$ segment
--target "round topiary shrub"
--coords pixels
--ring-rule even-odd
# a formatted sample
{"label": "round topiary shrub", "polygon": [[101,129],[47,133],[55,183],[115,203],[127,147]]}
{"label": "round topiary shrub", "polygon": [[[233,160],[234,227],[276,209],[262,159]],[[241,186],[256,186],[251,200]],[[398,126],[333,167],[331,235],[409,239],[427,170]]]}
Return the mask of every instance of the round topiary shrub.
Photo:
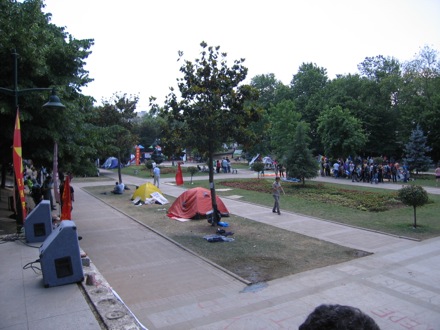
{"label": "round topiary shrub", "polygon": [[415,228],[417,227],[416,216],[416,208],[425,205],[429,201],[428,194],[424,188],[420,186],[416,185],[409,185],[402,188],[398,191],[398,197],[404,204],[408,206],[412,206],[414,211],[414,222],[413,227]]}

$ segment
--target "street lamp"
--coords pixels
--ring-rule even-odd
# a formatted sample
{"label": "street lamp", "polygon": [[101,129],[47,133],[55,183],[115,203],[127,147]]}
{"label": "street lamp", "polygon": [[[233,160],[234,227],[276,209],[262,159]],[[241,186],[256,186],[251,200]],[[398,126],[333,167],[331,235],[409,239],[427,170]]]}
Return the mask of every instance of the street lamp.
{"label": "street lamp", "polygon": [[[13,95],[14,97],[16,111],[20,110],[19,109],[18,97],[23,94],[34,92],[48,91],[52,91],[51,95],[48,102],[43,105],[43,108],[61,109],[66,107],[60,102],[59,98],[55,92],[55,88],[32,88],[19,90],[18,85],[18,64],[17,66],[18,59],[18,55],[15,49],[14,49],[12,54],[14,59],[14,89],[4,88],[0,87],[0,92],[4,94]],[[24,219],[20,199],[18,195],[18,188],[16,191],[16,218],[17,228],[24,223]],[[14,174],[15,183],[17,186],[17,179]]]}
{"label": "street lamp", "polygon": [[15,104],[15,108],[17,109],[19,105],[18,98],[20,95],[32,92],[47,91],[52,91],[51,95],[48,102],[42,106],[45,108],[65,108],[65,106],[61,103],[59,98],[55,92],[55,88],[32,88],[19,90],[18,85],[18,55],[14,49],[12,54],[14,58],[14,89],[9,89],[0,87],[0,92],[14,96]]}

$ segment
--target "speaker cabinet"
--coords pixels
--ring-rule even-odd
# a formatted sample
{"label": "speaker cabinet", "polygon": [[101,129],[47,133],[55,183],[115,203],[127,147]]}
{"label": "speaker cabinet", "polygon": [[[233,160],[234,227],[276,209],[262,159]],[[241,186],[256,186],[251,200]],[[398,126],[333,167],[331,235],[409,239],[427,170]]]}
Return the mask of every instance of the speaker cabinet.
{"label": "speaker cabinet", "polygon": [[26,241],[30,243],[39,242],[43,242],[52,232],[52,219],[50,202],[47,200],[42,200],[29,214],[25,219],[24,226]]}
{"label": "speaker cabinet", "polygon": [[46,239],[40,247],[40,261],[43,278],[43,283],[45,287],[59,286],[67,284],[80,282],[84,280],[84,276],[81,258],[76,225],[72,220],[63,220],[60,224]]}

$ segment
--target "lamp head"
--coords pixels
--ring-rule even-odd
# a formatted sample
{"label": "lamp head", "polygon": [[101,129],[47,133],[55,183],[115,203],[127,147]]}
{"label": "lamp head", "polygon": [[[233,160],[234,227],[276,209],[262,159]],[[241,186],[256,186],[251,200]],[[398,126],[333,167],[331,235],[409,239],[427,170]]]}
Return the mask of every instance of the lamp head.
{"label": "lamp head", "polygon": [[42,106],[44,107],[42,108],[46,108],[61,109],[66,107],[61,103],[61,102],[59,98],[56,94],[55,92],[55,88],[53,88],[52,91],[51,95],[48,102]]}

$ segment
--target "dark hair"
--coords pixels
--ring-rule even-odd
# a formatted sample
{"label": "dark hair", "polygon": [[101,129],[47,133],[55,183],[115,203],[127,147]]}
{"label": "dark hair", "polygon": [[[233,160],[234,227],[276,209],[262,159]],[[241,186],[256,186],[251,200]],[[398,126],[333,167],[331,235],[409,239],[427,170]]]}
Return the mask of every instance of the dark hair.
{"label": "dark hair", "polygon": [[380,330],[380,329],[373,319],[369,316],[365,314],[359,309],[351,306],[333,305],[328,305],[324,304],[317,307],[307,318],[303,324],[299,326],[299,330]]}

